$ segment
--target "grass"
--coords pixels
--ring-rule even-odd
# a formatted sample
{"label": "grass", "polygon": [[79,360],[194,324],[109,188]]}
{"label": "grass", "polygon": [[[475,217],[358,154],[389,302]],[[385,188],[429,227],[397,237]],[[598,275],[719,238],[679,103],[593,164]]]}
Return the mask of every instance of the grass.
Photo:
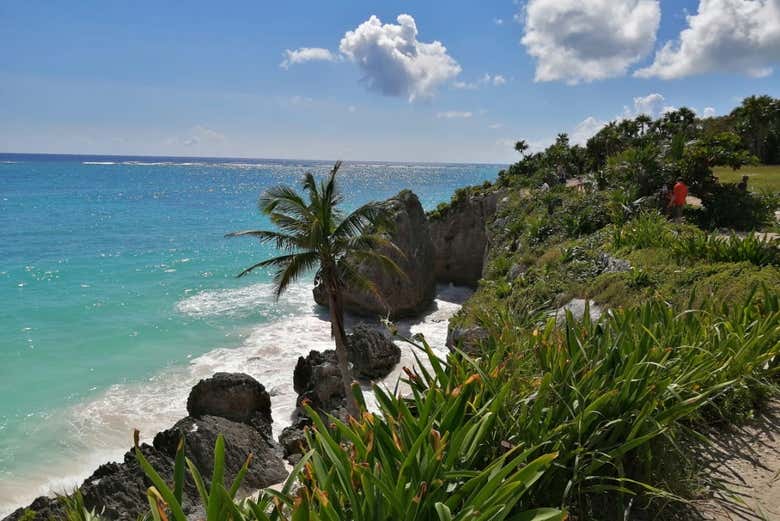
{"label": "grass", "polygon": [[727,167],[718,167],[714,169],[715,176],[723,183],[739,183],[743,175],[749,176],[749,187],[750,191],[754,191],[769,190],[773,192],[780,193],[780,165],[760,165],[758,166],[746,166],[739,170],[733,170]]}

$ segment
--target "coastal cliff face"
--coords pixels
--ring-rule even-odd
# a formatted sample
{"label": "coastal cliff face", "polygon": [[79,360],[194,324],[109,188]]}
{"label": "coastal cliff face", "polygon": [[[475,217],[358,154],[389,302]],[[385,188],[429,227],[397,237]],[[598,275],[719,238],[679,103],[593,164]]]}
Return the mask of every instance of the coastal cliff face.
{"label": "coastal cliff face", "polygon": [[435,249],[434,268],[437,282],[475,287],[482,276],[485,256],[488,243],[487,226],[494,218],[500,193],[493,191],[488,193],[469,195],[456,201],[441,214],[432,216],[429,221],[430,236]]}
{"label": "coastal cliff face", "polygon": [[[403,253],[403,257],[394,251],[382,252],[395,261],[407,276],[402,277],[395,273],[388,272],[378,266],[365,264],[359,265],[359,269],[367,278],[375,283],[383,299],[379,299],[374,295],[348,288],[344,292],[345,309],[353,314],[376,316],[389,316],[393,319],[417,315],[426,309],[432,302],[435,294],[434,248],[429,231],[428,221],[418,198],[412,191],[405,190],[387,201],[395,226],[389,237]],[[327,290],[318,283],[313,290],[315,301],[322,306],[327,306]]]}

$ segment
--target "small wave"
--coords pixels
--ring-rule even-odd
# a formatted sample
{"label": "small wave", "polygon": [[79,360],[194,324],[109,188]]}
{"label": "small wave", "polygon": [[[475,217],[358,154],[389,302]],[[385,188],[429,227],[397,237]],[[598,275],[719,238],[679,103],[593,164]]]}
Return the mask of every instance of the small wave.
{"label": "small wave", "polygon": [[270,283],[259,283],[248,286],[232,289],[209,290],[203,291],[179,301],[176,305],[176,309],[181,313],[200,318],[215,316],[223,316],[244,317],[259,313],[262,316],[271,316],[286,308],[301,310],[301,302],[310,307],[312,285],[296,285],[292,287],[275,304],[274,286]]}
{"label": "small wave", "polygon": [[81,163],[84,165],[114,165],[118,164],[116,162],[104,161],[85,161]]}

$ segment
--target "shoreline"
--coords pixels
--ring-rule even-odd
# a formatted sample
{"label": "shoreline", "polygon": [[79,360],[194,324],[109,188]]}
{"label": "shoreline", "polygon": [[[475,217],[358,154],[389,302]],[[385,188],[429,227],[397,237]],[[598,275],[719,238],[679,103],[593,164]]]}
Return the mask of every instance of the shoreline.
{"label": "shoreline", "polygon": [[[191,360],[188,365],[171,368],[140,382],[113,385],[98,398],[70,409],[68,413],[85,423],[79,425],[78,421],[65,422],[79,429],[82,448],[91,448],[90,454],[79,453],[79,447],[69,447],[71,454],[61,456],[61,464],[72,469],[74,460],[86,462],[77,471],[51,476],[51,462],[45,463],[28,478],[16,479],[5,497],[0,497],[0,518],[38,497],[75,488],[101,464],[119,460],[131,444],[132,428],[141,427],[142,440],[150,441],[157,432],[168,428],[186,414],[186,399],[192,386],[203,378],[208,378],[218,371],[245,372],[266,386],[271,396],[274,439],[290,423],[297,395],[292,386],[293,370],[299,356],[304,356],[311,350],[332,349],[328,322],[320,315],[312,300],[311,312],[253,327],[239,347],[218,347]],[[444,353],[449,318],[454,315],[472,292],[469,288],[450,285],[437,285],[435,301],[430,309],[416,318],[396,321],[399,328],[410,335],[422,333],[436,352]],[[403,372],[401,368],[413,364],[412,346],[396,341],[402,351],[401,360],[390,374],[378,383],[392,386]],[[363,322],[381,327],[377,322],[360,317],[348,316],[347,327]],[[296,295],[311,294],[311,285],[304,285]],[[275,374],[279,379],[274,386],[270,382]],[[45,479],[36,479],[43,471],[48,475]],[[140,426],[137,418],[149,418]],[[367,397],[370,404],[372,395],[369,390]],[[298,347],[283,346],[285,342]],[[81,439],[91,434],[92,439]]]}

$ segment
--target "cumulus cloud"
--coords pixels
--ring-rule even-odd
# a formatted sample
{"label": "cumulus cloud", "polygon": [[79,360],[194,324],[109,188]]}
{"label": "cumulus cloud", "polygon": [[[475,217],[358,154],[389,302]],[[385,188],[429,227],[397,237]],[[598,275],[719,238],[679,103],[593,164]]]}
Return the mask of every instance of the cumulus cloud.
{"label": "cumulus cloud", "polygon": [[590,116],[578,124],[571,133],[570,137],[570,141],[572,144],[585,145],[588,139],[594,135],[608,123],[591,116]]}
{"label": "cumulus cloud", "polygon": [[369,89],[388,96],[405,97],[411,101],[433,97],[439,86],[454,79],[461,71],[460,65],[448,54],[445,46],[439,40],[428,43],[417,40],[418,32],[414,18],[406,13],[397,17],[397,24],[382,24],[379,18],[373,15],[353,31],[348,31],[340,42],[340,52],[360,68],[364,75],[363,80]]}
{"label": "cumulus cloud", "polygon": [[504,21],[502,18],[494,18],[494,24],[499,26],[502,25],[503,25]]}
{"label": "cumulus cloud", "polygon": [[228,140],[225,135],[203,125],[196,125],[188,130],[183,137],[173,137],[165,140],[165,145],[177,145],[194,146],[200,144],[220,144],[224,143]]}
{"label": "cumulus cloud", "polygon": [[688,27],[681,32],[678,40],[668,42],[657,52],[651,65],[636,72],[636,76],[670,79],[711,72],[735,72],[761,78],[772,73],[774,64],[780,63],[780,0],[700,0],[697,13],[687,16]]}
{"label": "cumulus cloud", "polygon": [[536,62],[535,81],[563,81],[573,84],[624,75],[629,67],[650,54],[654,45],[661,14],[659,0],[529,0],[525,8],[523,20],[525,27],[522,43]]}
{"label": "cumulus cloud", "polygon": [[711,118],[716,116],[716,110],[712,107],[705,107],[703,111],[702,116],[704,118]]}
{"label": "cumulus cloud", "polygon": [[665,105],[666,100],[664,96],[658,93],[652,93],[643,97],[635,97],[633,100],[633,108],[627,106],[624,107],[623,118],[633,118],[641,114],[647,115],[656,118],[671,108]]}
{"label": "cumulus cloud", "polygon": [[289,65],[304,63],[312,61],[337,61],[338,57],[328,49],[322,48],[303,47],[293,50],[288,49],[283,53],[284,59],[280,64],[280,68],[287,69],[291,66]]}
{"label": "cumulus cloud", "polygon": [[465,119],[473,117],[473,112],[464,111],[448,111],[444,112],[440,112],[435,116],[439,119]]}

